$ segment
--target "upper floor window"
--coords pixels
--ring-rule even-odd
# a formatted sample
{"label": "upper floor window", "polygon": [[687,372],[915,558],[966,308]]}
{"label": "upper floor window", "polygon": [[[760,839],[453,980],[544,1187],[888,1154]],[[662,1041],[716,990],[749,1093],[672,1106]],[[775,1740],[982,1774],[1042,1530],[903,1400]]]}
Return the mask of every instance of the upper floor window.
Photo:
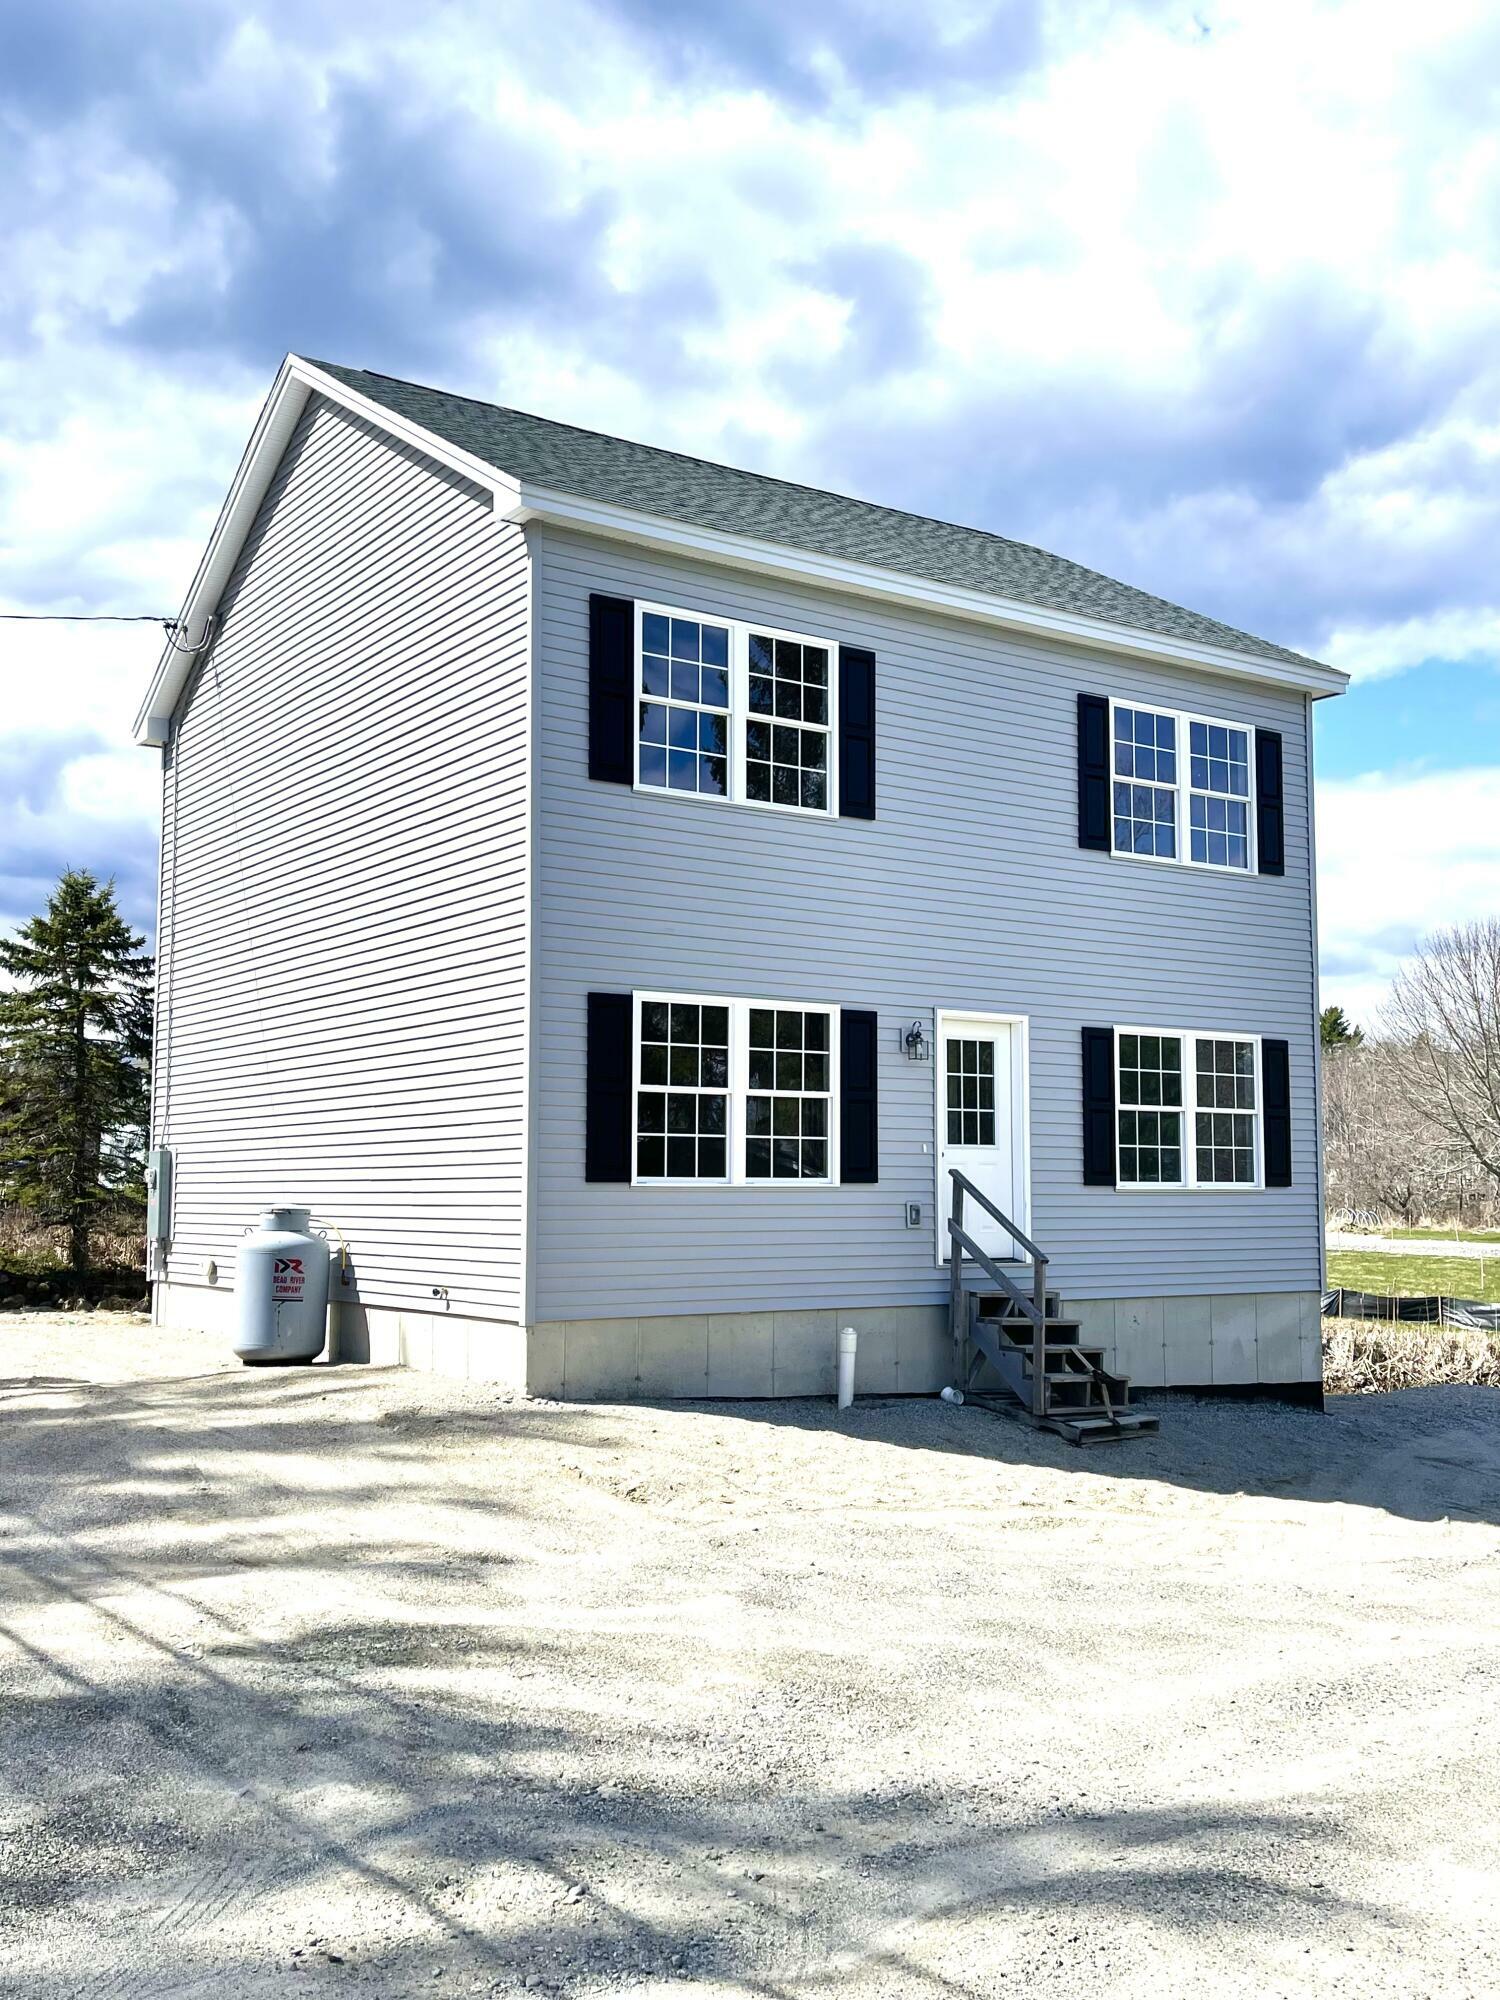
{"label": "upper floor window", "polygon": [[729,793],[729,629],[722,625],[647,611],[641,623],[638,781],[643,785],[727,797]]}
{"label": "upper floor window", "polygon": [[1116,703],[1112,703],[1112,844],[1115,852],[1248,872],[1252,854],[1251,733],[1247,727],[1182,713]]}
{"label": "upper floor window", "polygon": [[637,786],[825,816],[837,812],[834,740],[836,694],[835,649],[829,642],[746,623],[700,618],[665,607],[637,604]]}
{"label": "upper floor window", "polygon": [[1173,859],[1177,852],[1177,717],[1168,713],[1117,706],[1114,710],[1114,839],[1116,850]]}
{"label": "upper floor window", "polygon": [[1249,731],[1229,725],[1189,718],[1189,856],[1195,863],[1249,869],[1250,760]]}
{"label": "upper floor window", "polygon": [[830,647],[780,638],[751,630],[748,635],[748,713],[746,725],[746,796],[752,801],[822,811],[828,810],[830,761]]}

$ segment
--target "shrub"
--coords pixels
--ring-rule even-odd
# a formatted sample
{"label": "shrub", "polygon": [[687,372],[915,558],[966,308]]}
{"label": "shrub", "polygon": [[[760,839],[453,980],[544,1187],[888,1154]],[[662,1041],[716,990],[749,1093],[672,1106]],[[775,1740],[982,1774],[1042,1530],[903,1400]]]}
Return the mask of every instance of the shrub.
{"label": "shrub", "polygon": [[1360,1394],[1445,1383],[1500,1386],[1500,1336],[1487,1331],[1429,1324],[1326,1318],[1323,1322],[1324,1380],[1328,1392]]}

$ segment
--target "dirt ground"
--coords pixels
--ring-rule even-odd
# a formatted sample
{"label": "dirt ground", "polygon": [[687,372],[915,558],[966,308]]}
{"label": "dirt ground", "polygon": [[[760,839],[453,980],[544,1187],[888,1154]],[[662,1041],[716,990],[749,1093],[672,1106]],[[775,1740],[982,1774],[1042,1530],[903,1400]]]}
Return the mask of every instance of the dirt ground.
{"label": "dirt ground", "polygon": [[1083,1453],[977,1409],[911,1402],[559,1407],[394,1371],[243,1371],[212,1344],[117,1318],[0,1319],[0,1994],[43,2000],[611,1993],[706,1996],[1147,1996],[1488,1995],[1500,1990],[1500,1390],[1445,1388],[1339,1401],[1328,1414],[1160,1398],[1160,1438]]}

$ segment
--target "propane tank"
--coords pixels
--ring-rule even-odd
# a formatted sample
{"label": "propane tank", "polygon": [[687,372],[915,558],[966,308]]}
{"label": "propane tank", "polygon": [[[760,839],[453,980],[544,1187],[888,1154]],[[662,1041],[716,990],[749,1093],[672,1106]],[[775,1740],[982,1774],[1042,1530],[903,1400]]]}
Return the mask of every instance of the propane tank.
{"label": "propane tank", "polygon": [[243,1239],[238,1250],[236,1283],[238,1324],[234,1350],[246,1365],[308,1364],[315,1359],[325,1345],[330,1252],[326,1239],[309,1233],[310,1212],[304,1208],[274,1208],[263,1213],[259,1225]]}

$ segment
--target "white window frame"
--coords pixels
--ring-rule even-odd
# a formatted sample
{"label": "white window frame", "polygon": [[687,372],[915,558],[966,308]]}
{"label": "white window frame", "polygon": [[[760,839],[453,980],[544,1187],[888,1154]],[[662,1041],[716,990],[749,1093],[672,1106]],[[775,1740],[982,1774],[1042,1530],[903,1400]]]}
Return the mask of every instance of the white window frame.
{"label": "white window frame", "polygon": [[[1180,866],[1241,878],[1254,878],[1258,873],[1255,759],[1255,726],[1245,721],[1178,709],[1151,699],[1109,696],[1109,728],[1108,732],[1110,851],[1116,857],[1168,866]],[[1175,798],[1177,854],[1170,856],[1138,853],[1115,845],[1114,784],[1137,781],[1120,779],[1115,771],[1116,709],[1121,708],[1169,717],[1176,725],[1178,783],[1174,786],[1156,784],[1153,789],[1173,791]],[[1193,860],[1188,850],[1191,844],[1190,801],[1195,791],[1190,782],[1189,727],[1192,722],[1242,732],[1247,737],[1247,862],[1243,870],[1230,863]],[[1199,796],[1216,797],[1229,795],[1205,792]]]}
{"label": "white window frame", "polygon": [[[730,805],[814,822],[839,817],[837,736],[839,642],[824,635],[778,627],[767,621],[746,620],[649,600],[636,600],[634,627],[634,697],[631,715],[633,788],[644,795],[719,807]],[[729,632],[729,790],[722,796],[643,783],[640,773],[640,704],[646,698],[643,668],[643,620],[649,614],[723,627]],[[750,799],[747,794],[747,725],[752,721],[765,720],[774,726],[778,718],[753,716],[749,710],[749,642],[752,634],[825,649],[829,662],[827,721],[824,725],[782,718],[782,726],[823,731],[828,739],[827,804],[821,809]]]}
{"label": "white window frame", "polygon": [[[1265,1190],[1264,1108],[1262,1036],[1235,1029],[1124,1024],[1114,1027],[1113,1082],[1115,1109],[1116,1189],[1127,1194],[1180,1194],[1243,1195]],[[1184,1102],[1182,1106],[1184,1179],[1177,1182],[1140,1182],[1123,1180],[1118,1171],[1120,1113],[1125,1110],[1158,1108],[1123,1105],[1120,1090],[1120,1041],[1126,1035],[1179,1039],[1183,1044]],[[1211,1110],[1218,1107],[1200,1107],[1197,1102],[1196,1043],[1201,1040],[1228,1041],[1251,1044],[1254,1050],[1255,1103],[1253,1118],[1255,1175],[1251,1182],[1200,1182],[1197,1177],[1196,1115],[1200,1109]]]}
{"label": "white window frame", "polygon": [[[758,1191],[802,1191],[835,1188],[841,1184],[840,1107],[841,1082],[840,1005],[821,1000],[732,996],[651,989],[633,993],[631,1078],[631,1185],[646,1190],[664,1189],[717,1191],[727,1187],[743,1187]],[[729,1080],[726,1090],[727,1173],[723,1179],[644,1177],[638,1175],[639,1095],[643,1088],[670,1090],[673,1086],[643,1086],[640,1074],[642,1007],[649,1003],[726,1007],[729,1012]],[[745,1171],[746,1100],[752,1093],[749,1087],[749,1017],[753,1009],[822,1013],[829,1017],[828,1174],[826,1180],[748,1177]]]}

